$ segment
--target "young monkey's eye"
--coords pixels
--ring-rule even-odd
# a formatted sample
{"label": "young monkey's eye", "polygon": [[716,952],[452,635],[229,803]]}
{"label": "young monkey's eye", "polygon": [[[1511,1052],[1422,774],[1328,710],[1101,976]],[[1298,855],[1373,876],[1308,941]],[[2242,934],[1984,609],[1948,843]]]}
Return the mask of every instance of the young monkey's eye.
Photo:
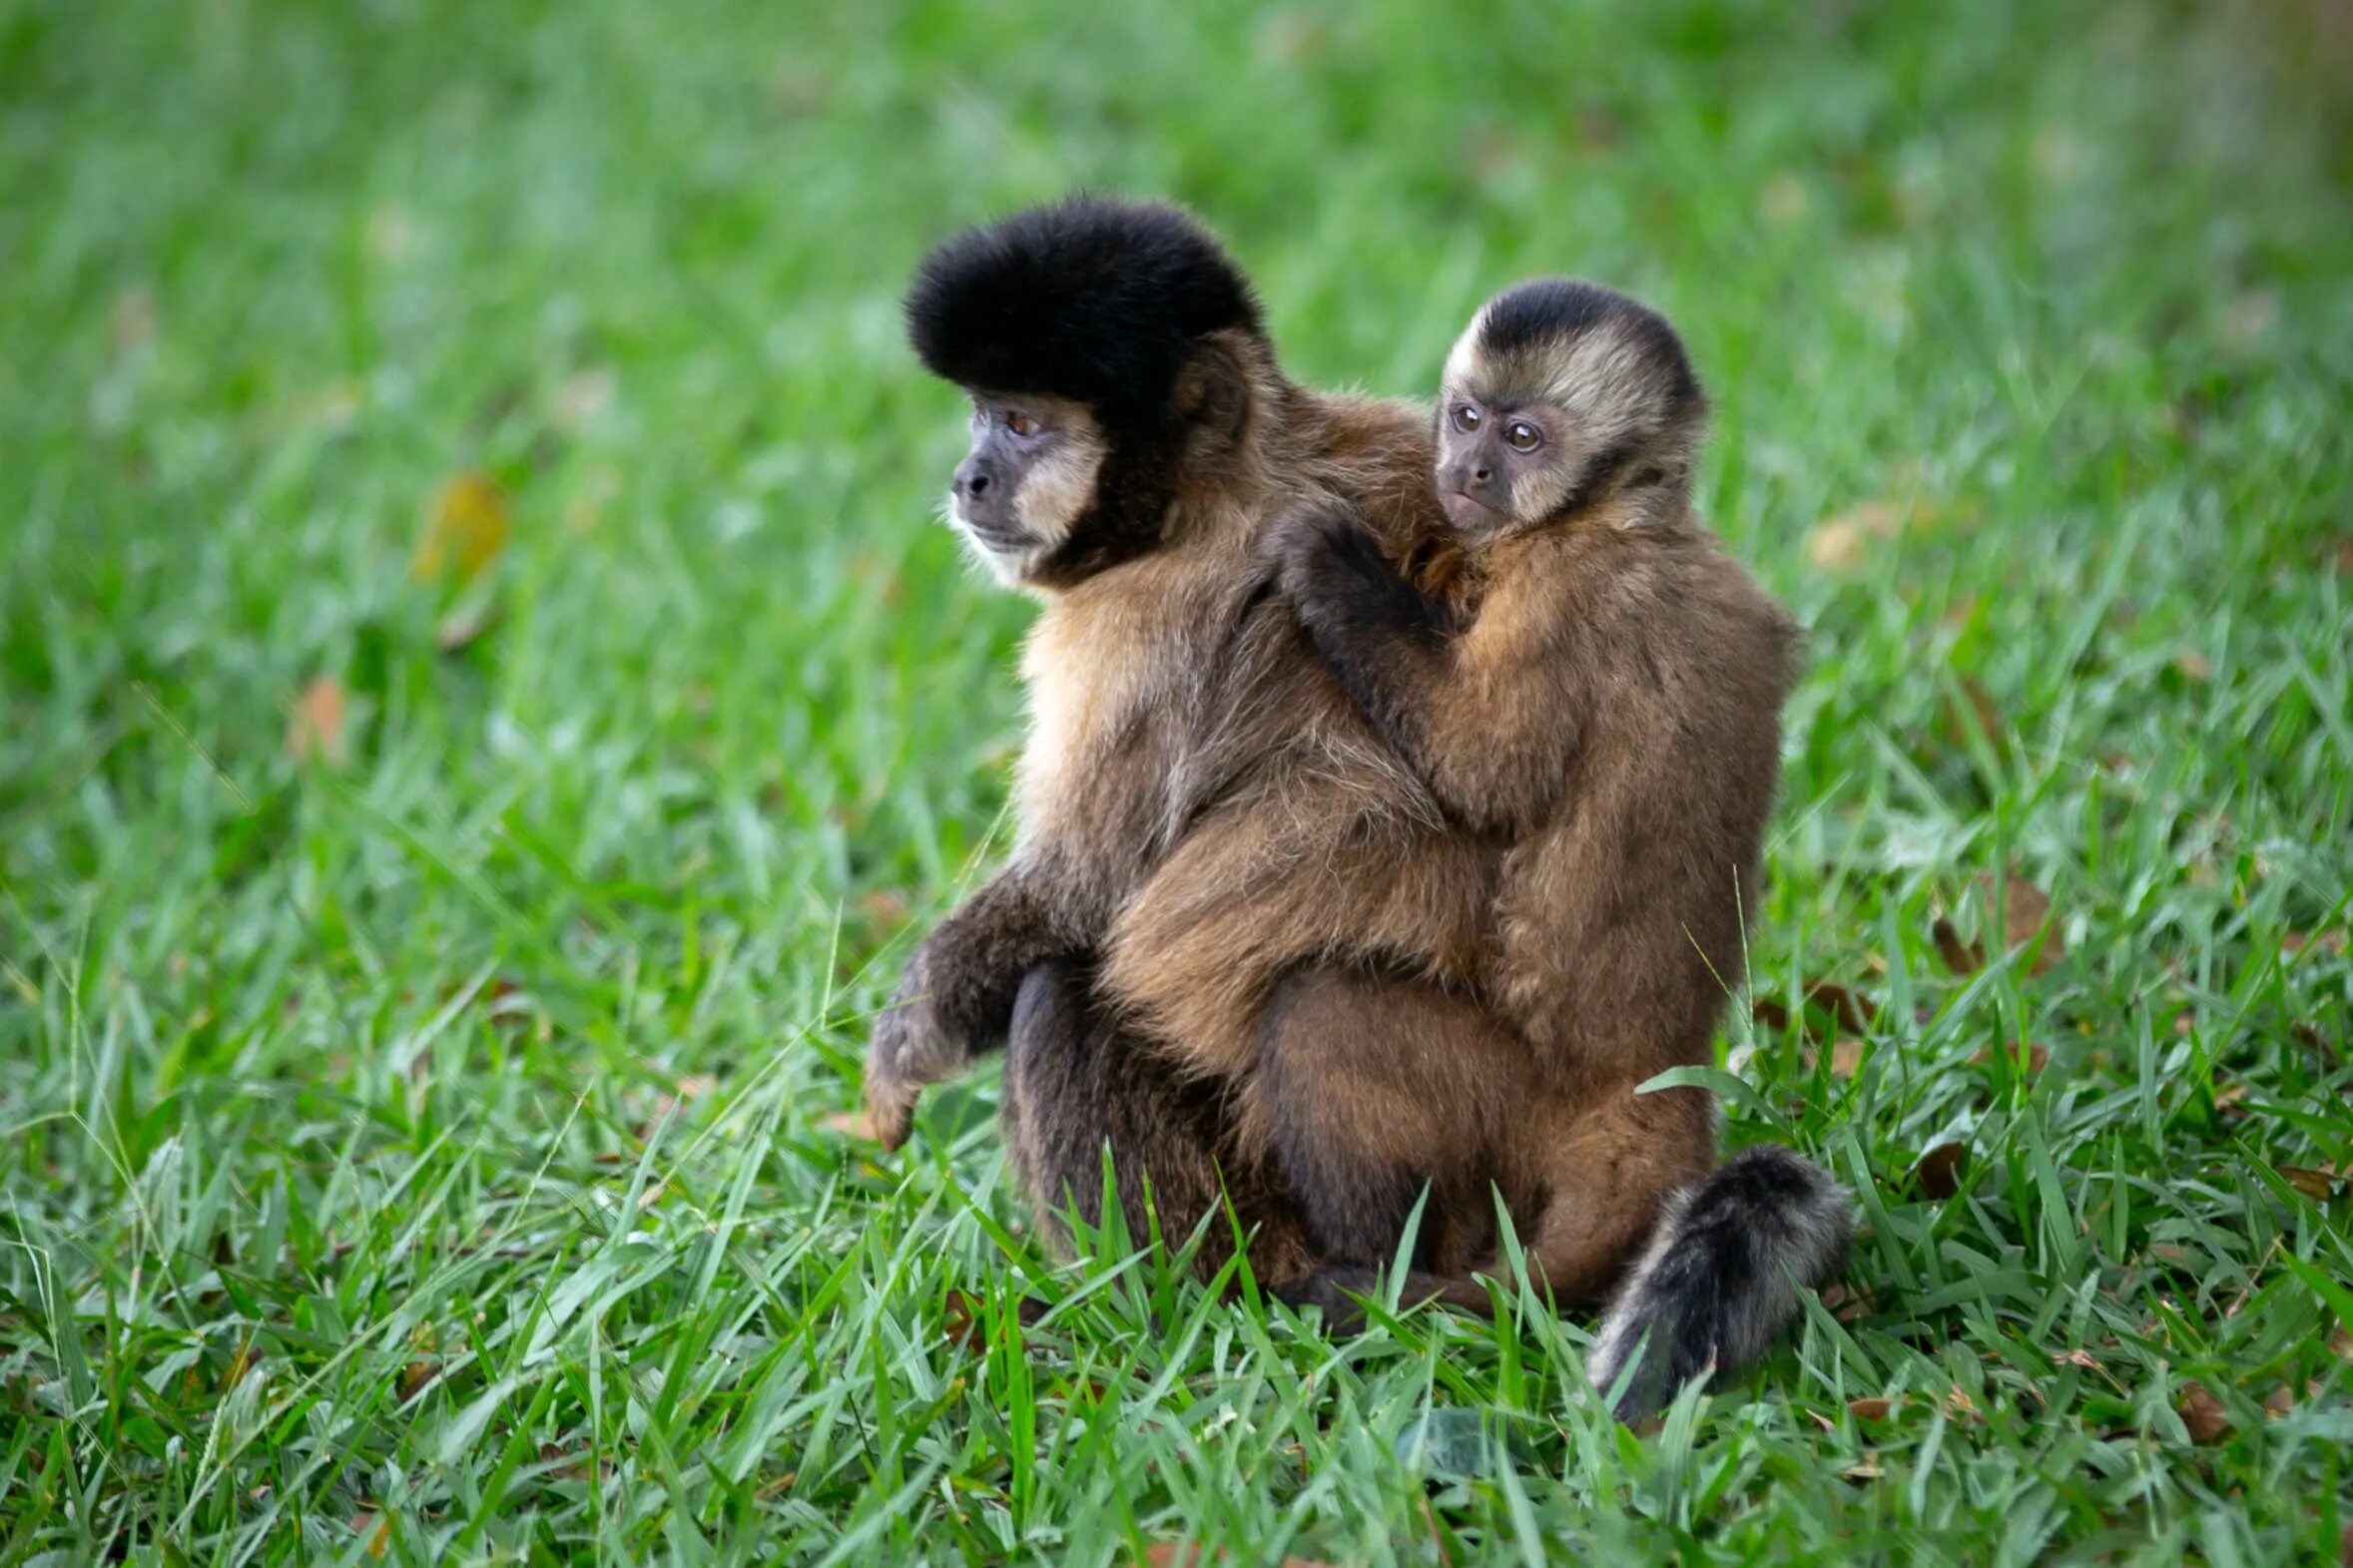
{"label": "young monkey's eye", "polygon": [[1009,410],[1005,416],[1005,425],[1014,435],[1025,438],[1035,435],[1040,427],[1035,419],[1026,413],[1016,410]]}
{"label": "young monkey's eye", "polygon": [[1475,431],[1482,423],[1482,416],[1477,408],[1469,404],[1460,404],[1453,410],[1453,421],[1456,428],[1461,431],[1468,432]]}
{"label": "young monkey's eye", "polygon": [[1542,433],[1533,425],[1523,420],[1515,420],[1508,424],[1504,433],[1505,439],[1512,449],[1522,453],[1532,451],[1542,443]]}

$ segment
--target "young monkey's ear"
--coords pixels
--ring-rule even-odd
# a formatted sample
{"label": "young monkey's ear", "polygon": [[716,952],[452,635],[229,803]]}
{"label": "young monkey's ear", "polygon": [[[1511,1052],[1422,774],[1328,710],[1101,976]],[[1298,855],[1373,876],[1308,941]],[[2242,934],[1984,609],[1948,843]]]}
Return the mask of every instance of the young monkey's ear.
{"label": "young monkey's ear", "polygon": [[1250,416],[1251,396],[1246,374],[1230,348],[1214,335],[1201,343],[1180,371],[1171,396],[1178,413],[1218,451],[1239,443]]}

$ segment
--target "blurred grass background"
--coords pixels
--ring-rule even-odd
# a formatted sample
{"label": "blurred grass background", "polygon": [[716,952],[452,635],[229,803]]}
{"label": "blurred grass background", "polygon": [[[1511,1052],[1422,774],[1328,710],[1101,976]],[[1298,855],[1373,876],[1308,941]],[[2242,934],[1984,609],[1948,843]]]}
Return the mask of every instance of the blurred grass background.
{"label": "blurred grass background", "polygon": [[[1571,1551],[1699,1561],[2327,1561],[2353,1516],[2346,912],[2352,819],[2353,143],[2341,5],[1210,4],[1164,7],[13,2],[0,31],[0,1561],[1129,1560],[1193,1539],[1251,1560],[1529,1562]],[[1848,1283],[1784,1353],[1634,1438],[1589,1407],[1580,1322],[1471,1325],[1425,1314],[1337,1346],[1274,1311],[1221,1306],[1148,1257],[1055,1270],[1029,1246],[998,1172],[991,1075],[935,1101],[911,1150],[885,1162],[833,1127],[905,943],[987,859],[1020,718],[1010,656],[1030,611],[976,581],[930,514],[961,442],[957,401],[904,351],[894,298],[916,256],[954,226],[1082,185],[1191,203],[1253,270],[1293,374],[1420,396],[1475,303],[1526,273],[1576,270],[1642,292],[1682,325],[1720,410],[1703,489],[1716,526],[1814,629],[1751,987],[1726,1058],[1756,1089],[1732,1135],[1794,1138],[1858,1186],[1870,1228]],[[2004,960],[2004,916],[2052,901],[2048,944]],[[1025,1293],[1057,1307],[1026,1331],[1003,1318]],[[1961,1145],[1951,1192],[1915,1162]]]}

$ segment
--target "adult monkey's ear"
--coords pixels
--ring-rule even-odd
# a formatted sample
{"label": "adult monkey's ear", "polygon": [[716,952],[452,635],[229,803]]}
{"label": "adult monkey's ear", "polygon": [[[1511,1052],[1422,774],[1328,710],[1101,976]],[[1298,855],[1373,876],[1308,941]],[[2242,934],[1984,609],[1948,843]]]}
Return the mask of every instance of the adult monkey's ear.
{"label": "adult monkey's ear", "polygon": [[1202,338],[1180,371],[1170,397],[1176,409],[1212,450],[1225,450],[1240,442],[1251,415],[1252,394],[1249,378],[1225,331]]}

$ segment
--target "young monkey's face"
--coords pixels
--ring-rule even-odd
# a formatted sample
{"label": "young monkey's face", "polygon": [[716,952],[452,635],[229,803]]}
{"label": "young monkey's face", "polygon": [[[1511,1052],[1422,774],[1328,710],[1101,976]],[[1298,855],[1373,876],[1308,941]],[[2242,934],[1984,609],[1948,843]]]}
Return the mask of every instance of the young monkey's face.
{"label": "young monkey's face", "polygon": [[1006,585],[1021,586],[1071,535],[1093,501],[1107,445],[1097,422],[1083,403],[1042,395],[1001,395],[970,388],[972,447],[952,476],[947,515],[983,563]]}
{"label": "young monkey's face", "polygon": [[1472,380],[1447,385],[1438,411],[1436,483],[1441,501],[1458,534],[1474,543],[1538,522],[1551,514],[1570,491],[1578,468],[1576,430],[1568,410],[1555,404],[1523,396],[1500,395]]}
{"label": "young monkey's face", "polygon": [[1458,534],[1471,544],[1579,515],[1612,493],[1633,489],[1649,495],[1680,483],[1705,403],[1680,344],[1663,318],[1616,291],[1572,279],[1541,279],[1506,290],[1482,307],[1448,357],[1437,414],[1435,487]]}

